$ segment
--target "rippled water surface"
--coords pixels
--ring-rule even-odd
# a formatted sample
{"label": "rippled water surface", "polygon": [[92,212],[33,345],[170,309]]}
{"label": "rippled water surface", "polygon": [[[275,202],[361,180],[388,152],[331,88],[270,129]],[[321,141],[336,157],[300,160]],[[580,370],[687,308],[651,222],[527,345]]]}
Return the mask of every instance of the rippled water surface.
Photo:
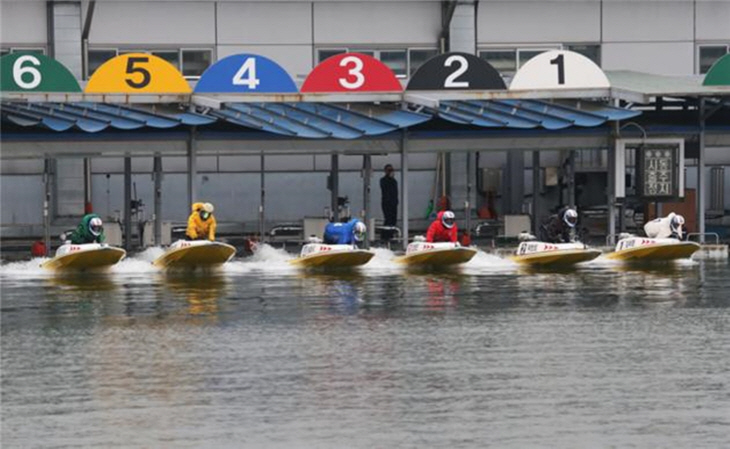
{"label": "rippled water surface", "polygon": [[284,253],[266,247],[260,256],[231,262],[220,273],[165,276],[148,263],[160,250],[153,250],[122,262],[107,274],[56,277],[37,268],[38,260],[0,266],[2,286],[2,447],[279,447],[283,448],[462,447],[655,447],[730,448],[730,266],[725,262],[690,262],[655,269],[627,269],[600,259],[577,270],[564,272],[527,272],[499,258],[481,253],[458,273],[406,273],[388,261],[393,254],[381,250],[371,264],[356,273],[304,274],[289,266]]}

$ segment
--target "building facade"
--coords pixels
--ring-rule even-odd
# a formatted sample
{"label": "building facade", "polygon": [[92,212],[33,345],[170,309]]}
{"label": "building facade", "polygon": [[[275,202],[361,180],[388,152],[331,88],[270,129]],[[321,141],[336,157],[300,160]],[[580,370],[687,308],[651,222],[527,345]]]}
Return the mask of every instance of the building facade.
{"label": "building facade", "polygon": [[[151,52],[174,64],[193,83],[211,63],[229,55],[243,52],[259,54],[275,60],[300,84],[315,65],[333,54],[350,51],[369,54],[387,64],[404,84],[424,61],[442,51],[467,51],[486,59],[508,79],[531,57],[549,49],[567,49],[584,54],[606,70],[629,70],[668,75],[702,75],[714,61],[730,51],[730,0],[605,0],[359,1],[133,1],[121,0],[81,1],[1,1],[0,46],[3,54],[21,51],[41,52],[62,62],[81,80],[85,80],[105,61],[124,52]],[[326,155],[267,156],[266,165],[267,217],[272,223],[297,220],[302,217],[320,215],[330,202],[326,185],[331,160]],[[207,156],[198,158],[198,196],[217,203],[219,220],[254,223],[258,216],[258,198],[260,162],[257,156]],[[42,223],[43,160],[1,160],[2,226],[21,226]],[[122,209],[122,182],[123,162],[122,158],[91,158],[90,166],[93,209],[106,217]],[[55,215],[59,218],[79,216],[83,210],[84,159],[65,158],[56,160]],[[190,207],[179,193],[185,189],[186,158],[163,159],[163,220],[183,221]],[[412,155],[410,167],[411,216],[421,217],[431,195],[436,155]],[[353,211],[362,208],[362,158],[355,156],[340,157],[340,193],[350,197]],[[152,201],[152,158],[132,158],[136,196],[149,205]],[[531,190],[530,159],[526,154],[484,153],[478,158],[481,168],[503,169],[515,157],[525,165],[524,191]],[[578,169],[606,169],[598,149],[579,152]],[[451,163],[454,203],[460,203],[459,185],[466,159],[452,154]],[[707,163],[718,166],[730,165],[730,150],[722,148],[710,148]],[[543,167],[560,167],[566,155],[553,151],[542,158]],[[372,158],[376,169],[389,162],[398,167],[398,155],[383,155]],[[725,208],[730,208],[730,173],[722,173],[723,186]],[[379,190],[375,185],[371,193],[373,204],[379,204]],[[688,169],[687,184],[691,188],[697,174]]]}

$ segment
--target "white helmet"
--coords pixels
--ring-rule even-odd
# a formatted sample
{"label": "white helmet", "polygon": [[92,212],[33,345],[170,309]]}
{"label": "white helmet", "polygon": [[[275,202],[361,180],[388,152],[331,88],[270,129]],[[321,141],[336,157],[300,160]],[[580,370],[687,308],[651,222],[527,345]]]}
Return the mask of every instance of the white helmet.
{"label": "white helmet", "polygon": [[202,210],[206,211],[204,212],[213,213],[214,211],[214,206],[210,203],[204,203],[202,207]]}
{"label": "white helmet", "polygon": [[89,229],[90,233],[96,237],[98,237],[101,233],[103,229],[103,224],[101,218],[97,217],[93,217],[89,222]]}
{"label": "white helmet", "polygon": [[564,212],[563,217],[563,219],[566,224],[570,227],[572,228],[576,226],[578,218],[578,216],[577,212],[573,209],[568,209]]}
{"label": "white helmet", "polygon": [[353,230],[354,238],[357,242],[361,242],[361,241],[365,240],[366,234],[367,229],[365,224],[361,222],[357,222],[354,226]]}
{"label": "white helmet", "polygon": [[451,229],[454,226],[455,222],[455,214],[451,211],[446,210],[442,215],[442,223],[447,229]]}
{"label": "white helmet", "polygon": [[685,220],[683,216],[678,214],[673,216],[670,223],[670,227],[672,231],[675,231],[685,224]]}

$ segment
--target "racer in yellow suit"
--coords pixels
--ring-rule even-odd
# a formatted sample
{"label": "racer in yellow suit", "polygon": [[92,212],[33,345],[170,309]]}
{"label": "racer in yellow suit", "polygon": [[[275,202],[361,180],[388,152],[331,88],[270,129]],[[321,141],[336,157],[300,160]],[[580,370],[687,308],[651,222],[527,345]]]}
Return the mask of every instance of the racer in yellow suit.
{"label": "racer in yellow suit", "polygon": [[198,202],[193,204],[192,205],[192,212],[188,220],[188,225],[186,231],[186,237],[190,240],[201,240],[206,238],[211,241],[215,241],[216,220],[213,215],[214,207],[211,203],[204,203]]}

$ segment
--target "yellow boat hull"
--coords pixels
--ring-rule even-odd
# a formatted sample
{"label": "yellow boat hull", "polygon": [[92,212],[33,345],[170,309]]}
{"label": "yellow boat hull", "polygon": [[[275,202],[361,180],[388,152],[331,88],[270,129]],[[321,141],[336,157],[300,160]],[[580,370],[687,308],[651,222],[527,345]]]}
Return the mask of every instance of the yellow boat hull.
{"label": "yellow boat hull", "polygon": [[83,271],[92,270],[101,270],[106,269],[117,263],[125,257],[126,253],[124,249],[113,247],[105,247],[93,250],[73,252],[55,257],[41,264],[41,267],[53,270]]}
{"label": "yellow boat hull", "polygon": [[170,249],[152,263],[156,266],[165,269],[178,269],[176,268],[188,269],[214,267],[221,265],[229,260],[235,255],[236,251],[235,247],[221,242],[211,242],[211,244],[203,245],[193,245]]}
{"label": "yellow boat hull", "polygon": [[632,247],[611,253],[607,256],[610,259],[629,262],[666,262],[681,259],[690,258],[694,253],[700,249],[700,245],[695,242],[684,241],[669,245],[662,244]]}
{"label": "yellow boat hull", "polygon": [[524,255],[512,256],[512,260],[521,264],[533,266],[569,266],[595,259],[602,253],[598,250],[585,249],[581,250],[565,250],[549,251]]}
{"label": "yellow boat hull", "polygon": [[367,263],[374,257],[374,253],[366,250],[355,250],[345,252],[317,253],[309,254],[305,256],[299,257],[290,261],[291,264],[303,267],[312,268],[351,268],[363,265]]}
{"label": "yellow boat hull", "polygon": [[445,267],[454,266],[468,262],[476,255],[477,250],[473,248],[461,247],[456,248],[439,249],[416,252],[395,258],[395,262],[415,267],[420,266]]}

